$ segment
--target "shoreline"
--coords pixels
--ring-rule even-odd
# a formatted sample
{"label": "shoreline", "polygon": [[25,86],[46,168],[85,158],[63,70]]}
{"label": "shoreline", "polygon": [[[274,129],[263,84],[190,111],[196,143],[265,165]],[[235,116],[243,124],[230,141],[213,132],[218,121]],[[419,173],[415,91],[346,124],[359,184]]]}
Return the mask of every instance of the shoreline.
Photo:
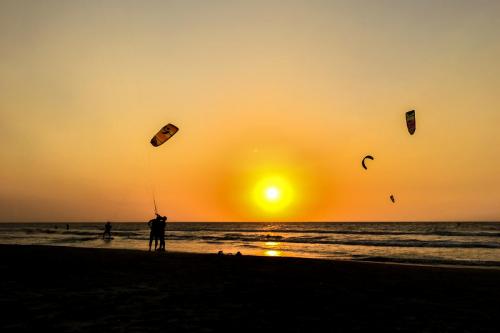
{"label": "shoreline", "polygon": [[[500,262],[490,261],[477,261],[465,262],[457,260],[438,260],[416,259],[406,259],[398,258],[380,257],[353,259],[340,259],[324,257],[312,258],[314,257],[285,256],[245,255],[243,252],[243,256],[247,257],[266,258],[275,258],[290,259],[288,258],[307,260],[316,260],[336,262],[351,262],[371,264],[416,266],[431,267],[467,268],[487,269],[500,270]],[[4,244],[0,243],[0,247],[5,246],[43,247],[86,249],[93,249],[107,251],[115,251],[150,252],[146,249],[108,248],[98,247],[74,246],[66,245],[55,245],[51,244],[47,245],[27,244]],[[211,256],[218,254],[216,253],[170,251],[168,251],[162,254],[182,255],[184,254],[189,255]],[[150,251],[153,253],[158,253],[160,252]],[[226,254],[224,256],[232,256]]]}
{"label": "shoreline", "polygon": [[298,332],[320,331],[320,327],[330,327],[332,331],[459,331],[492,332],[497,330],[497,307],[500,296],[500,270],[471,267],[448,267],[282,257],[228,256],[174,252],[161,253],[135,250],[82,248],[56,246],[0,245],[1,293],[0,305],[4,310],[0,324],[2,331],[12,330],[43,329],[73,332],[101,331],[158,332],[166,330],[192,332],[214,332],[224,330],[256,332],[272,330]]}
{"label": "shoreline", "polygon": [[[252,223],[245,224],[207,223],[196,225],[189,223],[172,223],[166,228],[167,250],[200,253],[216,253],[221,250],[235,253],[239,251],[244,255],[316,258],[327,260],[349,260],[367,262],[397,263],[415,265],[483,267],[500,267],[500,224],[468,223],[459,227],[452,225],[437,225],[394,223],[383,225],[374,222],[372,226],[356,224],[345,225],[309,223],[298,222],[297,225],[285,223],[275,225]],[[113,229],[114,242],[101,242],[102,225],[94,223],[70,224],[68,228],[63,224],[16,224],[0,225],[0,244],[13,244],[59,246],[73,246],[89,248],[114,248],[147,250],[147,243],[149,239],[149,230],[145,223],[117,223]]]}

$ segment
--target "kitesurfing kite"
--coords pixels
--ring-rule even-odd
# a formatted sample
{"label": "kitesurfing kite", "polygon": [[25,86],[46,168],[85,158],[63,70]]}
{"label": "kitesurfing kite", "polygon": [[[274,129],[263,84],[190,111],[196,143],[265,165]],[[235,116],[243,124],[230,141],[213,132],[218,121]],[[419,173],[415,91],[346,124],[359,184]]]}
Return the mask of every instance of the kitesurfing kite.
{"label": "kitesurfing kite", "polygon": [[[170,123],[160,129],[150,141],[150,142],[152,146],[157,147],[161,145],[170,139],[179,129],[178,127]],[[153,188],[153,197],[154,211],[157,216],[158,216],[158,211],[156,201],[155,192]]]}
{"label": "kitesurfing kite", "polygon": [[168,140],[179,130],[176,126],[172,124],[169,124],[160,129],[160,131],[151,139],[150,143],[155,147],[157,147],[161,145]]}
{"label": "kitesurfing kite", "polygon": [[415,133],[416,127],[415,110],[411,110],[411,111],[406,112],[406,121],[408,130],[411,135],[412,135]]}
{"label": "kitesurfing kite", "polygon": [[368,155],[364,157],[362,161],[362,165],[365,170],[367,170],[367,165],[366,167],[365,160],[367,159],[374,160],[374,157],[370,155]]}

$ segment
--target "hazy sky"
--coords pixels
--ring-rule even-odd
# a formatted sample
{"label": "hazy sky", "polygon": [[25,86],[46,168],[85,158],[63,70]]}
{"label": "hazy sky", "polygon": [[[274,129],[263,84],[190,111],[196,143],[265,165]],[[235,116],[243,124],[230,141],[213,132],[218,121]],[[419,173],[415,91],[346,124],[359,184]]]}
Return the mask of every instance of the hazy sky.
{"label": "hazy sky", "polygon": [[[500,1],[48,1],[0,1],[0,221],[142,221],[152,218],[152,190],[156,193],[160,211],[176,221],[263,221],[276,220],[317,221],[500,220]],[[155,150],[148,142],[155,132],[170,121],[181,129],[170,141]],[[280,209],[270,210],[255,191],[266,188],[272,182],[284,196]],[[414,136],[407,134],[403,113],[416,108],[418,126]],[[375,157],[365,172],[359,163],[366,153]],[[396,196],[396,204],[390,203],[389,194]]]}

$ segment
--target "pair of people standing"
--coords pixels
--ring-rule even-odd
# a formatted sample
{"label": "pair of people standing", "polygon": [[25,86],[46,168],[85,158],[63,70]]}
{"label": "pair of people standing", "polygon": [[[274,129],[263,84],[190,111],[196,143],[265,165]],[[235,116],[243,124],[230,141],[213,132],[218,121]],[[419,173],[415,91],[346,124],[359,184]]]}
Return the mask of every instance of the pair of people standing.
{"label": "pair of people standing", "polygon": [[[155,244],[154,250],[165,251],[165,231],[167,216],[162,216],[156,213],[156,217],[148,222],[148,226],[150,227],[149,250],[150,252],[151,250],[153,239]],[[157,247],[159,242],[159,248]]]}

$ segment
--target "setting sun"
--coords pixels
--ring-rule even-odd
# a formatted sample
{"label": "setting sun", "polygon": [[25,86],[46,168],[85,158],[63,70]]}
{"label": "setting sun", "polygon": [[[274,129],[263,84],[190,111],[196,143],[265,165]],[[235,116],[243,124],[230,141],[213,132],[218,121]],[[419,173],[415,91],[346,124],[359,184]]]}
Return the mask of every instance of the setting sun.
{"label": "setting sun", "polygon": [[265,192],[265,195],[268,201],[276,201],[280,199],[280,194],[281,194],[279,189],[273,186],[268,188],[267,188]]}
{"label": "setting sun", "polygon": [[253,191],[253,200],[262,211],[271,214],[286,213],[287,209],[291,208],[295,198],[295,192],[289,180],[282,176],[274,175],[272,176],[266,177],[257,182]]}

